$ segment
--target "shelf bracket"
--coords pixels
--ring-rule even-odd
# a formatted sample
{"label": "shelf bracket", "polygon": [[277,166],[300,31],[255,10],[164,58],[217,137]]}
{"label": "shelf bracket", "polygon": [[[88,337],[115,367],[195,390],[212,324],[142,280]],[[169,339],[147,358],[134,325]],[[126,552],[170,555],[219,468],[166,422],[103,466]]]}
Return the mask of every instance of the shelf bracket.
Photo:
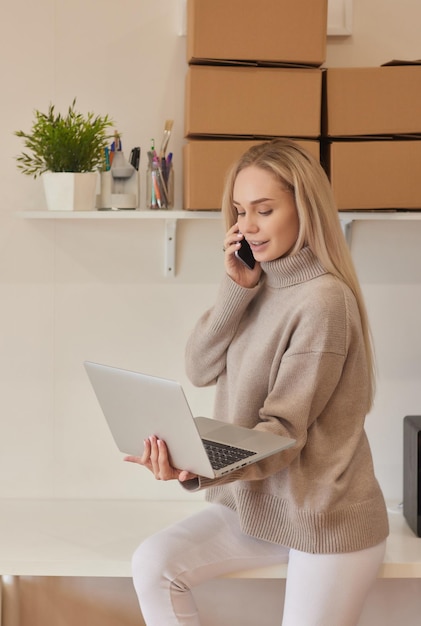
{"label": "shelf bracket", "polygon": [[165,219],[165,252],[164,256],[165,262],[164,274],[168,277],[174,277],[175,275],[176,244],[176,235],[177,219]]}
{"label": "shelf bracket", "polygon": [[351,246],[352,236],[352,228],[353,218],[341,217],[340,216],[340,221],[342,230],[347,243],[349,247]]}

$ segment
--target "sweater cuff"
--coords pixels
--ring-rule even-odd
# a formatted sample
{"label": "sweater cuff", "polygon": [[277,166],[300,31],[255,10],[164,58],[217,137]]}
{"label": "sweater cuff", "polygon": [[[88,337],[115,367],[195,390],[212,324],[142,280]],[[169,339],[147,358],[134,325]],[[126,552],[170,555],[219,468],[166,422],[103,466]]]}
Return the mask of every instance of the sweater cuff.
{"label": "sweater cuff", "polygon": [[254,288],[247,288],[243,287],[230,278],[227,274],[225,274],[220,285],[219,294],[216,300],[213,317],[214,323],[214,331],[226,326],[229,321],[233,319],[238,319],[238,316],[241,316],[249,304],[254,298],[260,289],[261,281]]}
{"label": "sweater cuff", "polygon": [[179,481],[180,486],[184,488],[186,490],[192,492],[201,490],[200,489],[200,481],[198,477],[192,479],[184,481]]}
{"label": "sweater cuff", "polygon": [[207,478],[198,476],[198,477],[182,482],[180,480],[179,483],[185,490],[192,492],[196,492],[201,490],[206,489],[213,485],[215,481]]}

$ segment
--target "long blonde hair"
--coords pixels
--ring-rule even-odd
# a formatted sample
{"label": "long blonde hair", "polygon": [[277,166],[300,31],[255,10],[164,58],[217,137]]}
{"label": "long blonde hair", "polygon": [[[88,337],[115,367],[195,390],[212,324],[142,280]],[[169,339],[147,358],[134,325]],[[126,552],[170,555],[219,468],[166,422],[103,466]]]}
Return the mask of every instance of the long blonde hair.
{"label": "long blonde hair", "polygon": [[294,194],[299,220],[299,234],[295,245],[290,254],[295,254],[305,246],[309,247],[326,270],[340,279],[348,286],[354,295],[359,309],[369,375],[369,405],[372,406],[375,390],[375,368],[373,344],[365,304],[350,252],[342,231],[337,210],[329,181],[319,162],[301,146],[293,141],[285,139],[276,139],[253,146],[247,150],[233,166],[228,174],[222,200],[222,208],[227,230],[238,220],[237,211],[233,203],[233,188],[238,173],[247,167],[254,166],[261,168],[273,174],[282,185],[290,189]]}

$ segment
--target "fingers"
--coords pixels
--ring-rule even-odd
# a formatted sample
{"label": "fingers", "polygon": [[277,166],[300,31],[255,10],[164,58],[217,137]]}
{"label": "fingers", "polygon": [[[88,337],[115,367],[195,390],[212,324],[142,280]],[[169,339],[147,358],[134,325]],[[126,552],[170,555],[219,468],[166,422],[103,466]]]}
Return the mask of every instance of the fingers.
{"label": "fingers", "polygon": [[243,235],[239,232],[238,225],[236,224],[230,228],[226,234],[223,244],[223,250],[226,254],[230,255],[234,254],[235,250],[239,249],[240,245],[240,241],[243,239]]}
{"label": "fingers", "polygon": [[197,478],[198,476],[187,471],[184,470],[179,473],[178,479],[180,482],[184,482],[189,480]]}
{"label": "fingers", "polygon": [[143,460],[143,464],[151,470],[157,480],[168,480],[173,477],[173,472],[168,460],[168,455],[166,446],[164,442],[155,436],[150,436],[145,442],[144,453],[142,458]]}
{"label": "fingers", "polygon": [[225,255],[225,268],[228,275],[233,281],[246,288],[252,288],[257,284],[260,278],[261,272],[260,264],[256,262],[255,266],[253,270],[246,268],[244,264],[236,257],[235,253],[239,250],[241,241],[244,237],[242,233],[239,230],[237,222],[227,232],[224,241],[223,247]]}
{"label": "fingers", "polygon": [[177,479],[180,471],[172,467],[169,460],[168,450],[165,442],[152,436],[151,447],[151,459],[154,470],[154,474],[156,479],[165,481],[170,480]]}
{"label": "fingers", "polygon": [[157,441],[157,437],[152,436],[147,440],[145,442],[145,451],[149,445],[149,459],[152,471],[155,476],[155,478],[160,479],[159,457],[159,453]]}
{"label": "fingers", "polygon": [[128,455],[124,457],[124,461],[138,464],[147,467],[151,470],[150,463],[151,443],[148,439],[144,439],[144,447],[143,454],[140,456]]}
{"label": "fingers", "polygon": [[157,480],[165,481],[170,480],[179,480],[182,482],[196,477],[197,476],[185,470],[180,470],[171,466],[168,450],[164,441],[159,439],[155,436],[151,436],[144,441],[144,448],[142,456],[133,456],[129,455],[124,458],[125,461],[136,463],[145,467],[151,471]]}
{"label": "fingers", "polygon": [[157,480],[166,480],[177,479],[180,472],[170,465],[167,447],[164,441],[160,440],[155,436],[152,436],[144,440],[144,448],[142,456],[127,456],[123,459],[129,462],[136,463],[145,467],[151,471]]}

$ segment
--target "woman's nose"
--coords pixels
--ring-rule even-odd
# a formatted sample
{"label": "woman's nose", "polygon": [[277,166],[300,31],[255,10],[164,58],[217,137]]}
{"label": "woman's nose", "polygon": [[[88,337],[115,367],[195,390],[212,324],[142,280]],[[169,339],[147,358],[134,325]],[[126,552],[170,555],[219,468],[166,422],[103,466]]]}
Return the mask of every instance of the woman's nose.
{"label": "woman's nose", "polygon": [[258,229],[257,222],[254,216],[250,215],[249,216],[245,216],[243,223],[243,234],[250,233],[256,233]]}

